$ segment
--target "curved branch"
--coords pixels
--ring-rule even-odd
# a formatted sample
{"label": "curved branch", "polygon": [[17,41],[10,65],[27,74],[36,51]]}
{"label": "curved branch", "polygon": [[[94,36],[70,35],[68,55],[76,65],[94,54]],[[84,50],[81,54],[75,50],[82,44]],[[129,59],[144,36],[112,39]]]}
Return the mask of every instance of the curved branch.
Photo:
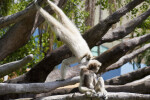
{"label": "curved branch", "polygon": [[30,13],[36,10],[34,6],[34,4],[32,4],[24,10],[11,15],[10,15],[3,17],[0,18],[0,29],[14,23],[18,22],[24,18],[28,17],[26,16],[31,16],[32,13]]}
{"label": "curved branch", "polygon": [[131,82],[131,84],[123,85],[116,85],[106,86],[106,90],[110,92],[124,92],[139,93],[146,94],[150,94],[150,90],[149,92],[150,88],[150,77],[147,77],[149,78],[145,78],[147,79],[141,82],[136,82],[132,84]]}
{"label": "curved branch", "polygon": [[117,45],[112,48],[109,49],[103,53],[98,57],[97,56],[97,60],[98,60],[102,63],[102,67],[99,71],[99,73],[107,71],[106,70],[106,68],[120,59],[120,57],[124,56],[129,50],[131,50],[137,46],[142,44],[150,39],[150,34],[147,34],[139,37],[135,37],[135,38],[124,41],[121,43]]}
{"label": "curved branch", "polygon": [[99,43],[96,44],[99,45],[103,43],[109,42],[113,42],[112,41],[120,39],[128,35],[129,34],[140,24],[148,17],[150,16],[150,8],[149,10],[145,12],[139,16],[135,18],[127,23],[121,26],[107,32],[102,38],[99,42]]}
{"label": "curved branch", "polygon": [[87,42],[90,48],[96,45],[99,40],[101,40],[101,39],[107,32],[113,24],[118,22],[122,16],[123,16],[128,12],[138,5],[144,1],[146,0],[132,0],[132,1],[128,3],[128,4],[121,8],[116,11],[105,19],[101,21],[99,21],[101,22],[86,32],[83,36],[84,38]]}
{"label": "curved branch", "polygon": [[141,79],[146,76],[149,75],[150,75],[150,67],[145,67],[143,68],[142,68],[132,72],[119,76],[113,78],[105,81],[105,84],[110,85],[123,85],[130,82]]}
{"label": "curved branch", "polygon": [[[38,23],[38,24],[43,22],[44,21],[43,18],[40,17],[39,21],[36,23],[35,21],[36,15],[36,10],[34,4],[33,7],[31,5],[30,11],[28,8],[29,11],[26,17],[18,22],[16,23],[11,27],[10,28],[2,38],[0,38],[0,61],[4,59],[6,57],[11,53],[18,49],[19,48],[23,46],[27,43],[35,29],[36,29],[37,26],[35,24],[37,24]],[[59,2],[59,6],[62,7],[64,3],[65,5],[66,0],[62,0]],[[53,13],[52,10],[49,9],[50,13]],[[42,2],[45,0],[38,0]],[[48,7],[45,8],[47,9],[50,7],[46,8]],[[32,8],[33,8],[32,11],[31,9]]]}
{"label": "curved branch", "polygon": [[20,60],[12,62],[2,65],[0,65],[0,77],[2,77],[20,68],[24,66],[33,59],[33,55],[31,54],[27,56]]}
{"label": "curved branch", "polygon": [[146,50],[150,48],[150,44],[147,44],[141,48],[136,50],[131,53],[124,56],[120,58],[117,62],[106,68],[106,72],[107,71],[119,68],[120,67],[124,64],[130,61],[136,57],[138,55]]}

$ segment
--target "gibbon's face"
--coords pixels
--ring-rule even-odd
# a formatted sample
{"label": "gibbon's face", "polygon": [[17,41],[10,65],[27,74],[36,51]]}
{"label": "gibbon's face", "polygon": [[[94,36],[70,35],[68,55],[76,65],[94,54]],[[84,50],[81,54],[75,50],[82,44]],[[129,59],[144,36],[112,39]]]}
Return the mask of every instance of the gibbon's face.
{"label": "gibbon's face", "polygon": [[88,69],[94,71],[96,74],[100,68],[101,64],[102,65],[99,61],[95,60],[90,60],[88,64]]}

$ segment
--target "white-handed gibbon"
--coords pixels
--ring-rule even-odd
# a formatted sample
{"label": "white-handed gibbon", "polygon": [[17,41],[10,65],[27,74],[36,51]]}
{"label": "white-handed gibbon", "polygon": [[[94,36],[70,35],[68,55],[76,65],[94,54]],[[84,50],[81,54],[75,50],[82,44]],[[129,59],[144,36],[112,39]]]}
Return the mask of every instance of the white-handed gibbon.
{"label": "white-handed gibbon", "polygon": [[85,94],[90,97],[93,96],[99,96],[99,94],[102,94],[105,99],[106,99],[107,90],[106,92],[104,85],[104,81],[102,77],[97,77],[96,73],[97,73],[100,68],[101,64],[102,63],[100,63],[96,60],[89,60],[91,61],[87,62],[87,64],[81,64],[80,79],[79,91],[82,93],[86,93]]}

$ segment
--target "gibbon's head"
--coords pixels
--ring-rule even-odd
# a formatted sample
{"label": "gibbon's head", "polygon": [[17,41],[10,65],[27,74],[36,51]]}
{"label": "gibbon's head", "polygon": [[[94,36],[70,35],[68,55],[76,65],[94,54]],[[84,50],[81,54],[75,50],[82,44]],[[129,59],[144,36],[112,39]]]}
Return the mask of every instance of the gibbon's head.
{"label": "gibbon's head", "polygon": [[97,73],[100,68],[101,64],[102,65],[99,61],[95,60],[90,60],[88,63],[87,67],[88,69],[93,71],[93,72]]}

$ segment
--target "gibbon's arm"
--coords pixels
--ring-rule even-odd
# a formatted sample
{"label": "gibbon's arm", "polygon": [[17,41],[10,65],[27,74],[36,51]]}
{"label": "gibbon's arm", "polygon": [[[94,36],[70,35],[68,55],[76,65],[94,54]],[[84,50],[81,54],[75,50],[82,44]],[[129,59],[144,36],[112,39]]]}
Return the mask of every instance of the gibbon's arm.
{"label": "gibbon's arm", "polygon": [[74,24],[74,23],[71,22],[69,18],[65,15],[63,11],[52,2],[48,0],[47,1],[48,3],[55,12],[55,14],[56,12],[59,17],[63,25],[72,32],[76,34],[80,35],[80,33],[77,28]]}
{"label": "gibbon's arm", "polygon": [[97,83],[95,87],[95,91],[98,92],[102,93],[106,95],[107,93],[107,91],[105,89],[104,81],[102,77],[99,77]]}

